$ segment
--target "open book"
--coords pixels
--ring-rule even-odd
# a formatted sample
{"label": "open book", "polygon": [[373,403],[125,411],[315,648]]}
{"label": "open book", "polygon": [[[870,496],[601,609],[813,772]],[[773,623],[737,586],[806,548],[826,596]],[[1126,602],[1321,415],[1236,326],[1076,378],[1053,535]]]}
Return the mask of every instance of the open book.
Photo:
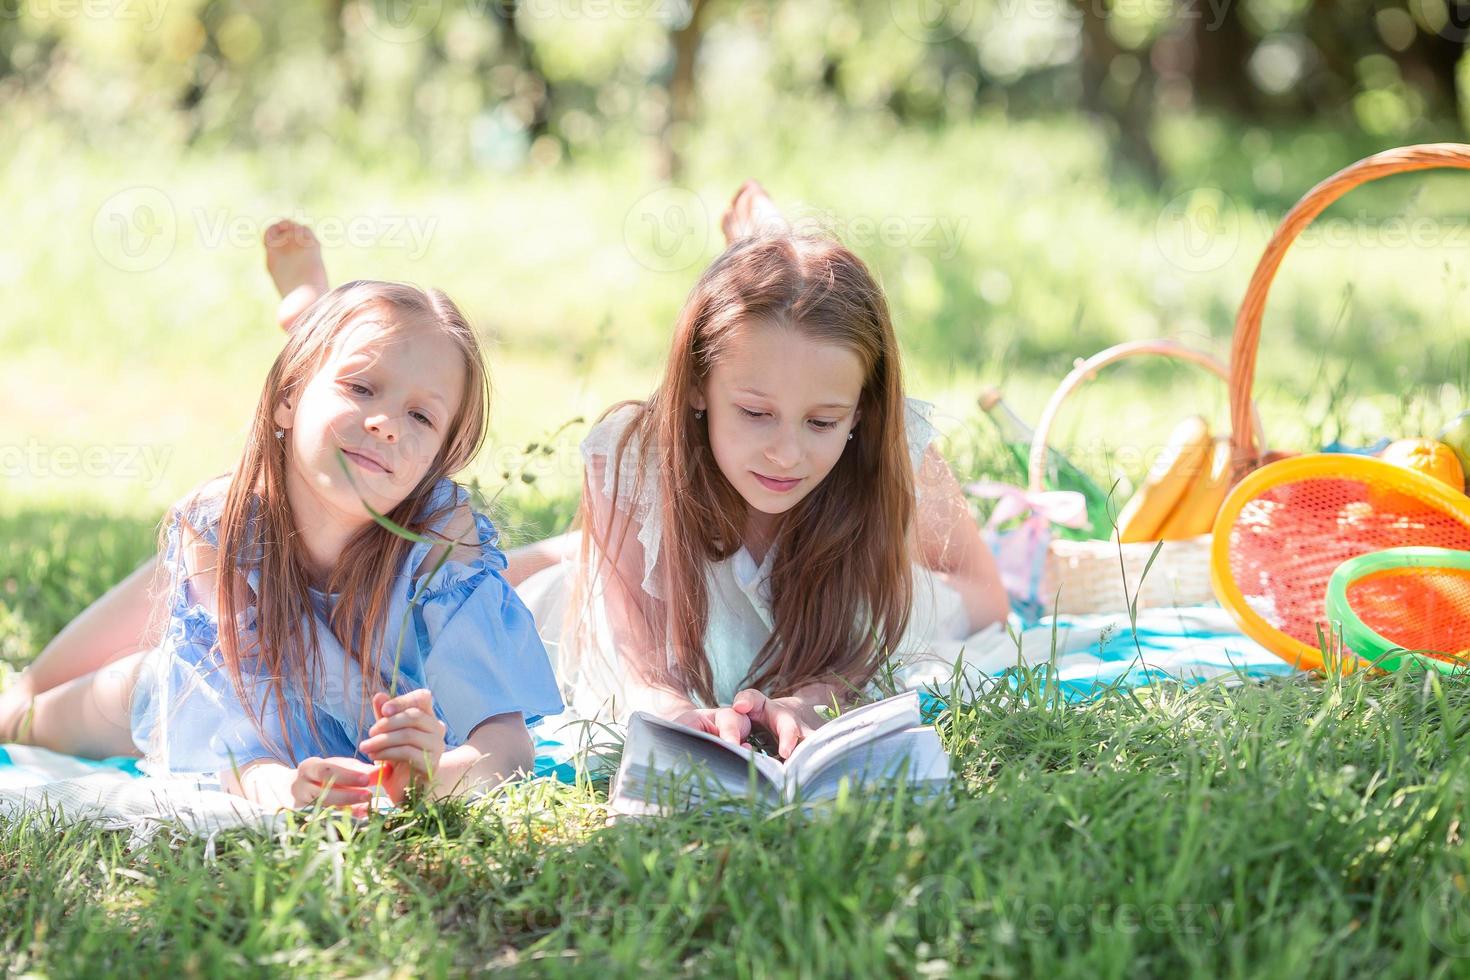
{"label": "open book", "polygon": [[949,758],[932,726],[922,726],[917,693],[909,692],[841,714],[801,742],[787,761],[740,747],[698,730],[643,712],[634,712],[629,722],[621,763],[612,784],[608,808],[616,814],[640,815],[665,812],[675,806],[690,806],[715,797],[760,798],[774,804],[835,798],[844,777],[855,786],[880,784],[901,777],[918,795],[933,792],[947,784],[950,776]]}

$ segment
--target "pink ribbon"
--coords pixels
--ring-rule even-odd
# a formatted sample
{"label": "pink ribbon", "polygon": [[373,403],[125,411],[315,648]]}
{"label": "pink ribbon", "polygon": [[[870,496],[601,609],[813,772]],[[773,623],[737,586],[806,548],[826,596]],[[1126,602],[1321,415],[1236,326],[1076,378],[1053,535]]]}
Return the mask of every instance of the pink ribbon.
{"label": "pink ribbon", "polygon": [[995,481],[979,481],[966,486],[964,490],[972,496],[999,500],[990,517],[986,527],[994,529],[1009,521],[1029,513],[1049,523],[1076,529],[1085,527],[1088,522],[1085,497],[1079,492],[1062,490],[1033,492],[1013,485]]}

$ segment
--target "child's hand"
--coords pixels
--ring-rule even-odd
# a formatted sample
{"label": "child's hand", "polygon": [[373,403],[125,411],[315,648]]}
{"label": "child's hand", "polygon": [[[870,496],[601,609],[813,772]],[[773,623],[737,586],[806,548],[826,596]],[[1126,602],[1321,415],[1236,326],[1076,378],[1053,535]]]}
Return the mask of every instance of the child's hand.
{"label": "child's hand", "polygon": [[688,726],[715,736],[733,744],[751,749],[748,740],[751,729],[750,719],[729,707],[717,708],[696,708],[687,710],[671,719],[676,723]]}
{"label": "child's hand", "polygon": [[305,760],[295,769],[290,788],[292,804],[298,808],[313,805],[350,807],[355,817],[365,815],[372,795],[371,783],[375,772],[375,767],[356,759],[341,757],[325,758],[312,757]]}
{"label": "child's hand", "polygon": [[784,759],[789,757],[801,741],[822,725],[822,719],[817,714],[815,708],[798,698],[769,698],[757,689],[746,689],[737,693],[731,709],[745,717],[747,726],[753,723],[767,729],[777,739],[779,756]]}
{"label": "child's hand", "polygon": [[383,692],[374,695],[373,704],[376,721],[369,731],[369,737],[359,744],[359,750],[377,763],[390,763],[383,785],[393,803],[401,803],[407,786],[431,783],[445,749],[446,726],[434,715],[432,695],[427,689],[420,689],[391,699]]}

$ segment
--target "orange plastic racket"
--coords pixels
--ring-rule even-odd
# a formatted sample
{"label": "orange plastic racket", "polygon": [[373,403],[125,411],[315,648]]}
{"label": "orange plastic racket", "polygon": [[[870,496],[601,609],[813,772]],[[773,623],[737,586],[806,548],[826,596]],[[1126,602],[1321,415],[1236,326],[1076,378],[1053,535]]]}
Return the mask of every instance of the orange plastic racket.
{"label": "orange plastic racket", "polygon": [[[1294,457],[1263,466],[1248,475],[1230,492],[1217,517],[1212,541],[1211,578],[1217,599],[1247,635],[1287,661],[1303,669],[1324,669],[1324,658],[1318,635],[1331,636],[1335,630],[1326,609],[1327,586],[1334,571],[1345,561],[1374,551],[1413,546],[1470,550],[1470,498],[1431,477],[1368,456],[1320,453]],[[1357,666],[1357,652],[1349,649],[1343,667]]]}

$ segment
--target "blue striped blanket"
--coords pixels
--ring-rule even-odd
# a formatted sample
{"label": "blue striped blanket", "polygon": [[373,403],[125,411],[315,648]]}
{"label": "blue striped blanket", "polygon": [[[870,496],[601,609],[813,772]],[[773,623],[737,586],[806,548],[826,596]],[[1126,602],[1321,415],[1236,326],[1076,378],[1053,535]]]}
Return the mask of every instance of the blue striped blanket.
{"label": "blue striped blanket", "polygon": [[[1141,610],[1134,630],[1125,614],[1060,617],[1015,632],[996,625],[964,641],[942,645],[931,654],[900,667],[895,676],[904,687],[920,689],[929,710],[942,706],[935,696],[947,689],[958,660],[971,684],[995,683],[1018,664],[1043,665],[1071,702],[1093,699],[1111,688],[1136,688],[1166,680],[1191,685],[1210,681],[1232,684],[1294,674],[1293,668],[1241,634],[1218,606]],[[194,829],[218,828],[264,818],[254,806],[194,781],[143,776],[132,758],[93,762],[22,746],[0,746],[0,816],[66,801],[73,816],[89,816],[120,826],[150,825],[186,813],[194,816]],[[536,728],[536,775],[575,782],[576,740],[566,737],[562,718],[547,718]]]}

